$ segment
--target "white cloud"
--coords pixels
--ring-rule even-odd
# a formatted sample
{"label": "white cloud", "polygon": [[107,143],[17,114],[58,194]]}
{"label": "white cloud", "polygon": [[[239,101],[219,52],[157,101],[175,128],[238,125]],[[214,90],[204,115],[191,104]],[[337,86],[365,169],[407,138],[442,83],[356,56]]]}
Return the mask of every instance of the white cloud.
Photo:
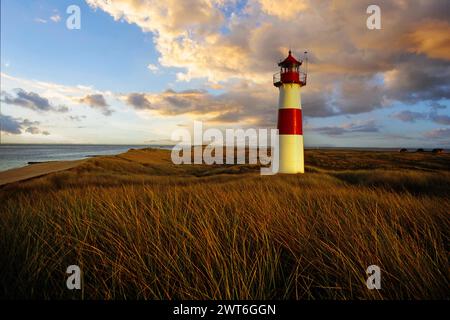
{"label": "white cloud", "polygon": [[157,73],[159,69],[157,65],[153,64],[148,64],[147,68],[153,73]]}
{"label": "white cloud", "polygon": [[[320,77],[326,87],[333,81],[335,86],[338,81],[325,75],[334,74],[363,77],[369,80],[376,74],[395,70],[396,64],[410,55],[421,54],[432,57],[447,59],[446,51],[445,31],[448,27],[445,15],[445,6],[440,0],[418,1],[412,6],[405,7],[405,2],[381,0],[384,23],[383,32],[369,32],[365,26],[367,6],[359,1],[325,1],[293,0],[249,0],[243,8],[238,7],[236,1],[194,0],[182,1],[174,0],[162,1],[150,0],[146,1],[122,0],[112,1],[86,0],[90,6],[103,10],[118,20],[122,19],[138,26],[145,32],[153,32],[156,48],[160,54],[159,62],[161,66],[182,68],[177,74],[178,81],[189,81],[196,78],[202,78],[213,84],[239,79],[263,84],[269,82],[272,74],[277,70],[276,64],[290,48],[298,55],[308,48],[311,53],[311,71],[316,79]],[[420,30],[427,20],[427,34],[440,35],[432,44]]]}
{"label": "white cloud", "polygon": [[55,14],[51,16],[50,19],[54,22],[56,23],[60,21],[61,20],[61,16],[59,14]]}
{"label": "white cloud", "polygon": [[309,8],[308,0],[259,0],[261,7],[262,11],[266,13],[280,18],[285,20],[292,19],[297,16],[300,12],[304,11]]}

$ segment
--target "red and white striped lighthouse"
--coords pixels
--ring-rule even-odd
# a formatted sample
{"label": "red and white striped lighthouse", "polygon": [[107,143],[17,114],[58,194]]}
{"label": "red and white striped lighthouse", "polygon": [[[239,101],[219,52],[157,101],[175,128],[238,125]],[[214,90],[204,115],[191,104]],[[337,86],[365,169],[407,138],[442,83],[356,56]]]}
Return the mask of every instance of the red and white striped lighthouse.
{"label": "red and white striped lighthouse", "polygon": [[300,91],[301,87],[306,85],[306,73],[300,71],[300,67],[304,61],[299,61],[293,56],[290,50],[288,57],[277,65],[281,68],[280,72],[274,75],[273,82],[275,86],[279,88],[279,99],[278,122],[277,126],[279,131],[279,173],[304,173],[304,150],[302,126],[302,117],[301,98]]}

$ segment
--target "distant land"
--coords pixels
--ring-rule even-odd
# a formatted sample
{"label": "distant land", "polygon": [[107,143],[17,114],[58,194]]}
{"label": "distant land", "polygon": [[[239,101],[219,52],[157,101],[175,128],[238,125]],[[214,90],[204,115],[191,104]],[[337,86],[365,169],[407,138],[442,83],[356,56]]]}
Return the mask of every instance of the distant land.
{"label": "distant land", "polygon": [[[165,144],[154,144],[150,145],[146,144],[77,144],[0,144],[0,172],[6,170],[25,166],[30,163],[35,163],[51,161],[79,160],[95,156],[120,154],[131,149],[139,149],[151,147],[161,149],[170,149],[175,145]],[[329,150],[349,150],[372,151],[397,151],[402,148],[382,148],[360,147],[344,147],[322,146],[311,146],[305,148],[312,150],[318,149]],[[410,152],[415,152],[418,148],[405,148]],[[431,148],[424,148],[425,152],[431,151]],[[443,149],[443,152],[448,153],[450,149]]]}

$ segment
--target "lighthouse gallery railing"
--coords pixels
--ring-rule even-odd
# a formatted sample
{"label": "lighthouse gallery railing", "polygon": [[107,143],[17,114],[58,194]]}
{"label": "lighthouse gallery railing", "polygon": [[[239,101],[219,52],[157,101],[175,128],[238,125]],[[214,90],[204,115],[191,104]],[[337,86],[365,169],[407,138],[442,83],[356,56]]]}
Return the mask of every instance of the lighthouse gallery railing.
{"label": "lighthouse gallery railing", "polygon": [[[276,86],[280,86],[282,82],[281,81],[281,72],[280,72],[273,74],[273,84]],[[299,72],[299,82],[301,85],[302,86],[306,85],[307,75],[305,72]]]}

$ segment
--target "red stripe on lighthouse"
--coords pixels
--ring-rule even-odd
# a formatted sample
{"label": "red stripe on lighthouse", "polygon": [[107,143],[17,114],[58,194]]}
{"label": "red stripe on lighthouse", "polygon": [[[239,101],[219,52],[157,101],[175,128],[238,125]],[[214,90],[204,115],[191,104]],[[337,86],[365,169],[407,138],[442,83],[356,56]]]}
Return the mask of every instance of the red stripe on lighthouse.
{"label": "red stripe on lighthouse", "polygon": [[283,134],[300,135],[302,134],[302,114],[301,109],[288,108],[279,109],[278,118],[278,124],[277,126],[279,130],[279,134]]}

